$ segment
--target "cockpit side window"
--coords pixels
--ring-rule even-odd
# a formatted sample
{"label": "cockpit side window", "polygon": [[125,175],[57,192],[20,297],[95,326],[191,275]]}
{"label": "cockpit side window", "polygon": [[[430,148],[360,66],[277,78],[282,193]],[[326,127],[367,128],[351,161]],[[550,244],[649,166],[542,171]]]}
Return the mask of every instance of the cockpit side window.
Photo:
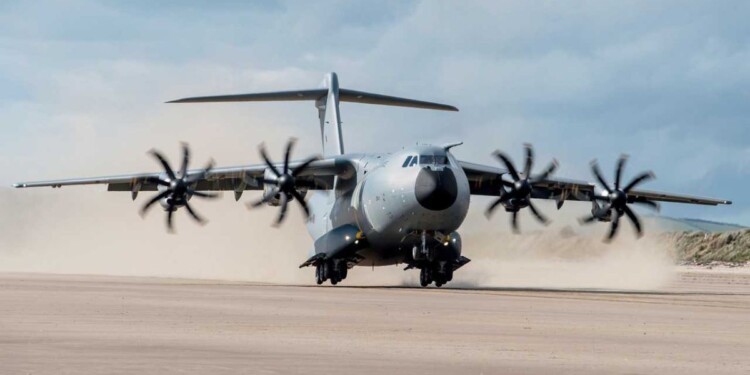
{"label": "cockpit side window", "polygon": [[402,168],[409,166],[409,164],[413,157],[412,155],[408,155],[402,166]]}
{"label": "cockpit side window", "polygon": [[443,155],[420,155],[419,160],[419,164],[422,165],[446,165],[447,163],[447,156]]}
{"label": "cockpit side window", "polygon": [[434,156],[432,155],[420,155],[420,159],[419,161],[420,165],[430,165],[434,164]]}

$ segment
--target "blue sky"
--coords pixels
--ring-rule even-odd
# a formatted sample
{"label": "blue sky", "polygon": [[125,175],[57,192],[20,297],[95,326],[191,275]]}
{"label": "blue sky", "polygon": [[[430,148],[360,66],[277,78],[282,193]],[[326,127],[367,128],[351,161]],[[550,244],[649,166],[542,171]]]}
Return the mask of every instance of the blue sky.
{"label": "blue sky", "polygon": [[2,1],[0,11],[0,185],[26,180],[99,175],[155,170],[155,164],[143,154],[154,146],[174,155],[180,140],[191,142],[199,160],[213,157],[222,165],[258,162],[255,147],[261,140],[278,149],[293,134],[302,140],[298,156],[318,151],[316,112],[309,103],[167,105],[162,102],[186,96],[315,87],[327,71],[337,71],[342,87],[443,102],[459,106],[459,113],[341,104],[347,151],[388,151],[419,142],[465,141],[455,152],[462,159],[495,164],[489,154],[499,147],[519,159],[523,142],[532,142],[542,161],[556,156],[562,166],[557,175],[590,180],[588,161],[597,157],[608,172],[621,152],[630,154],[629,175],[651,168],[659,178],[643,188],[732,199],[734,206],[713,208],[664,204],[665,215],[697,217],[750,225],[750,125],[750,2],[670,1],[588,2],[324,1],[273,1],[253,3],[242,1],[135,1],[125,2],[61,1],[52,2]]}

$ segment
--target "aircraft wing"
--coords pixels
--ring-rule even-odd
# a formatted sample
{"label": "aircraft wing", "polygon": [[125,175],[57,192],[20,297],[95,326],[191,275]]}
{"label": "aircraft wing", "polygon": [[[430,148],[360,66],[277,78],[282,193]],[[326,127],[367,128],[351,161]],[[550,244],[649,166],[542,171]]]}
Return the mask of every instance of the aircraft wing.
{"label": "aircraft wing", "polygon": [[[240,192],[246,190],[262,190],[264,185],[261,181],[268,166],[264,164],[252,165],[214,168],[201,179],[196,182],[195,190],[202,191],[231,191]],[[135,194],[140,191],[157,191],[157,184],[147,181],[159,176],[164,172],[154,172],[87,178],[81,178],[15,183],[14,188],[49,187],[58,188],[64,186],[100,184],[106,184],[109,191],[126,191]],[[332,188],[334,176],[348,177],[354,173],[354,169],[349,160],[341,157],[337,157],[313,161],[297,178],[298,185],[309,189],[326,190]],[[187,176],[202,174],[202,169],[187,170]],[[291,161],[289,166],[293,169],[300,165],[304,161]],[[282,164],[275,164],[276,168],[282,168]]]}
{"label": "aircraft wing", "polygon": [[[589,201],[593,200],[595,196],[595,184],[584,181],[580,181],[558,178],[551,178],[534,184],[531,197],[537,199],[556,199],[559,205],[566,200]],[[503,175],[508,174],[507,170],[491,166],[467,162],[459,161],[459,163],[468,177],[470,185],[470,191],[472,195],[498,196],[502,186],[501,182]],[[665,193],[649,191],[632,190],[628,194],[629,203],[647,200],[667,202],[707,205],[731,204],[731,201],[718,199]]]}

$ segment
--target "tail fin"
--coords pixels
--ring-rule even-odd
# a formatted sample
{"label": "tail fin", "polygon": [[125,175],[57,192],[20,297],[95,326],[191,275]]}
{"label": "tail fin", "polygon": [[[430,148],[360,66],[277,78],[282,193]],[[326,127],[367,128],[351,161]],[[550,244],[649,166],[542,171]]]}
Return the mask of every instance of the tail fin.
{"label": "tail fin", "polygon": [[451,111],[459,111],[456,107],[448,105],[402,98],[339,88],[337,74],[332,72],[327,74],[322,83],[322,88],[316,89],[262,93],[216,96],[195,97],[179,99],[167,103],[228,102],[282,101],[314,100],[319,113],[323,151],[324,156],[332,156],[344,154],[344,150],[339,107],[339,101],[370,104],[396,106]]}

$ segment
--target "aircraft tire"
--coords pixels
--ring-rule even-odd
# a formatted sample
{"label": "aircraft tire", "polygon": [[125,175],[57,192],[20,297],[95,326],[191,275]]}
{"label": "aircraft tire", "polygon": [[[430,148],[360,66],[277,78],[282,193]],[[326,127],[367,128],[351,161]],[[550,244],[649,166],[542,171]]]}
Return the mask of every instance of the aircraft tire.
{"label": "aircraft tire", "polygon": [[426,270],[427,269],[423,268],[421,269],[420,270],[420,285],[423,287],[425,287],[430,284],[429,283],[427,277]]}

